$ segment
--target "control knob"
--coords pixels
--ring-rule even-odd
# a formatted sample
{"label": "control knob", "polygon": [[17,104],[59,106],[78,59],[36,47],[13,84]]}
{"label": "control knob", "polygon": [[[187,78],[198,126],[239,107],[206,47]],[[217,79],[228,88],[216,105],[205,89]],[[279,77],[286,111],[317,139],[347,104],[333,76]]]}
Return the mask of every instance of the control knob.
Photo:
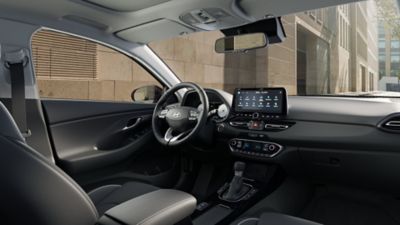
{"label": "control knob", "polygon": [[275,152],[276,148],[277,147],[273,144],[271,144],[268,146],[268,150],[271,152]]}

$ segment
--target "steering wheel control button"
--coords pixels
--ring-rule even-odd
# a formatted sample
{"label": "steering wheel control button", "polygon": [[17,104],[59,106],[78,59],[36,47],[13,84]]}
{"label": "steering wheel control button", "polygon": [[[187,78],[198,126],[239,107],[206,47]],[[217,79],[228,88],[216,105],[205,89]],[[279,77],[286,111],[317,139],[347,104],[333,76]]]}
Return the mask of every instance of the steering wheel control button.
{"label": "steering wheel control button", "polygon": [[230,140],[229,143],[230,150],[235,153],[254,157],[259,157],[270,158],[275,156],[280,153],[283,149],[283,147],[277,143],[245,139],[239,139],[235,138]]}
{"label": "steering wheel control button", "polygon": [[200,114],[196,111],[190,111],[189,114],[189,118],[187,119],[194,121],[192,120],[197,120],[199,115]]}
{"label": "steering wheel control button", "polygon": [[168,112],[167,108],[166,110],[165,108],[164,110],[160,111],[159,116],[158,116],[160,119],[164,119],[166,116]]}

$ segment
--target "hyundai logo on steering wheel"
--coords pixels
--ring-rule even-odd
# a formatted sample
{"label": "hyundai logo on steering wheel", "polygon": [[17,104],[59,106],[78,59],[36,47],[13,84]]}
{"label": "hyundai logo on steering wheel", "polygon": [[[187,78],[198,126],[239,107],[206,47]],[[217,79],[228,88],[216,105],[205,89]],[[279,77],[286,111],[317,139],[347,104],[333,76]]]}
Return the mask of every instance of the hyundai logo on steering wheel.
{"label": "hyundai logo on steering wheel", "polygon": [[172,115],[172,117],[177,119],[181,117],[181,113],[179,112],[174,112]]}

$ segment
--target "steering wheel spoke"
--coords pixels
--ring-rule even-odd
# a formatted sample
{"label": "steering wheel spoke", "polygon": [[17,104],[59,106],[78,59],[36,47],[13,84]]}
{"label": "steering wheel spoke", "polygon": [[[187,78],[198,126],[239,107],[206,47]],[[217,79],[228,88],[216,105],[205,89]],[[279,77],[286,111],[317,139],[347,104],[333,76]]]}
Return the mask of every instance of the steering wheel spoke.
{"label": "steering wheel spoke", "polygon": [[177,141],[181,138],[188,134],[189,132],[190,134],[191,129],[180,133],[176,135],[173,135],[174,130],[172,128],[168,128],[168,129],[165,134],[164,136],[164,140],[169,144],[171,144]]}

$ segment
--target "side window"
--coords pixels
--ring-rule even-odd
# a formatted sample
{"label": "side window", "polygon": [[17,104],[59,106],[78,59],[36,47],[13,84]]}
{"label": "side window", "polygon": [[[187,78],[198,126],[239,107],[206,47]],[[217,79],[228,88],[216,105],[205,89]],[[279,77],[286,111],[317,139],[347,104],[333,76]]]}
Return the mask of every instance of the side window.
{"label": "side window", "polygon": [[42,30],[32,36],[32,53],[39,93],[41,98],[61,99],[98,100],[122,102],[132,102],[133,100],[141,102],[155,102],[162,91],[160,83],[149,73],[133,60],[121,53],[107,47],[85,39],[52,31]]}

